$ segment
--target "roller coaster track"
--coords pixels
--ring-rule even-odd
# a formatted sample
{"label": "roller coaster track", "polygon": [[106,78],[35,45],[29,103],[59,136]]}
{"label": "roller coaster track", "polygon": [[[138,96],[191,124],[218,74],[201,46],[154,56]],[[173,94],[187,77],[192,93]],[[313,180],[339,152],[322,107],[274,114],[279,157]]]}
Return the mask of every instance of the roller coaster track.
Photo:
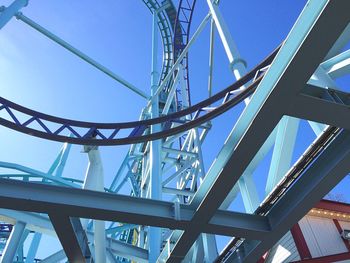
{"label": "roller coaster track", "polygon": [[142,0],[150,11],[152,12],[157,12],[158,20],[158,26],[160,33],[162,41],[163,47],[163,61],[161,77],[160,81],[163,80],[170,70],[173,63],[172,34],[172,29],[175,22],[175,18],[176,10],[171,1],[162,1],[162,4],[166,5],[165,9],[159,12],[156,11],[160,9],[162,5],[156,0]]}
{"label": "roller coaster track", "polygon": [[[180,0],[178,10],[177,16],[174,28],[174,39],[173,43],[174,51],[174,61],[178,61],[177,60],[188,43],[189,39],[190,28],[194,9],[195,8],[196,0]],[[189,76],[188,65],[188,52],[184,58],[183,58],[181,63],[183,72],[183,76],[186,84],[186,95],[188,99],[189,105],[191,105],[190,94]],[[177,109],[181,109],[183,105],[181,98],[181,89],[177,89],[176,92]]]}
{"label": "roller coaster track", "polygon": [[[131,144],[164,138],[176,134],[183,132],[200,125],[225,112],[246,98],[253,94],[258,84],[262,78],[261,70],[270,64],[277,53],[277,49],[261,63],[239,80],[217,94],[186,109],[164,116],[152,119],[131,122],[115,123],[103,123],[85,122],[61,118],[35,111],[22,106],[0,97],[0,111],[7,112],[7,118],[1,117],[0,124],[11,129],[15,130],[38,137],[51,140],[76,144],[89,145],[114,145]],[[150,134],[149,131],[150,126],[156,124],[161,124],[162,131]],[[260,75],[249,87],[242,91],[238,91],[239,88],[253,79],[257,74]],[[193,117],[190,121],[185,121],[180,118],[193,113]],[[211,105],[222,100],[218,107],[208,107]],[[62,134],[67,131],[73,133],[74,137]],[[24,120],[20,121],[19,115]],[[128,134],[123,137],[123,132]],[[32,124],[38,124],[32,128]]]}

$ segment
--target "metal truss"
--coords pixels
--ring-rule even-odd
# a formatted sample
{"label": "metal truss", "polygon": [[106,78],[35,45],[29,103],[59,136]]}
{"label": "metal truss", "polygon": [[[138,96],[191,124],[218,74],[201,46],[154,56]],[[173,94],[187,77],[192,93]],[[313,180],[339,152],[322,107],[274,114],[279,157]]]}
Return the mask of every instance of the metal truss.
{"label": "metal truss", "polygon": [[[3,238],[1,262],[35,262],[42,235],[57,236],[63,248],[39,262],[58,262],[66,259],[73,262],[255,262],[285,234],[310,208],[336,185],[350,170],[350,137],[348,120],[349,93],[339,90],[335,81],[350,71],[350,51],[343,49],[350,38],[350,3],[346,0],[309,0],[285,41],[263,61],[249,72],[220,10],[218,1],[207,0],[208,13],[191,36],[190,29],[196,2],[187,0],[172,1],[142,0],[152,15],[152,57],[149,95],[20,12],[28,5],[28,0],[15,0],[9,7],[0,7],[0,29],[15,17],[132,91],[148,100],[138,120],[125,123],[93,123],[66,119],[31,110],[0,97],[1,125],[20,132],[65,143],[48,171],[42,172],[16,163],[0,162],[0,166],[14,172],[0,174],[0,220],[7,223],[0,226],[0,233]],[[210,28],[208,99],[191,106],[188,51],[209,23]],[[202,146],[211,127],[214,118],[244,102],[245,107],[208,171],[204,169]],[[212,96],[214,41],[216,30],[223,45],[236,82]],[[109,187],[105,188],[103,167],[98,146],[130,144],[130,148]],[[88,166],[84,180],[72,179],[62,176],[72,144],[80,144],[88,157]],[[300,118],[306,119],[317,137],[295,164],[291,163]],[[273,153],[265,187],[266,198],[260,201],[253,177],[254,171],[273,146]],[[219,255],[214,234],[234,237]],[[247,213],[226,210],[240,193]],[[33,235],[27,255],[23,255],[23,244],[29,235]],[[157,63],[160,49],[163,55],[161,68]],[[120,190],[127,188],[131,196],[120,195]],[[158,47],[158,36],[162,39],[162,48]]]}

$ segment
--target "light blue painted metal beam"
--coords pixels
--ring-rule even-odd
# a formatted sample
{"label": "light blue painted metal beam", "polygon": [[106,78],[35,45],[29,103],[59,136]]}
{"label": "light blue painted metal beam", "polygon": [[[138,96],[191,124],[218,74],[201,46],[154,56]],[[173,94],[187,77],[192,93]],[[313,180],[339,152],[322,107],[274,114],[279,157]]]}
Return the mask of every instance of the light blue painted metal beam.
{"label": "light blue painted metal beam", "polygon": [[[200,197],[201,202],[192,219],[195,223],[192,228],[184,232],[176,244],[167,262],[180,262],[185,256],[200,232],[201,224],[207,220],[221,204],[252,159],[279,121],[283,114],[283,109],[285,110],[293,104],[293,99],[309,79],[334,42],[349,22],[349,17],[345,12],[349,7],[350,2],[310,0],[304,9],[257,89],[248,105],[245,109],[234,127],[235,139],[229,144],[226,140],[224,148],[227,152],[226,162],[217,158],[216,162],[221,161],[219,168],[214,162],[202,185],[204,185],[207,178],[212,182],[203,194],[200,187],[194,199]],[[324,34],[327,34],[327,39],[323,38]],[[317,45],[317,49],[312,48]],[[216,171],[211,169],[215,167]],[[329,26],[330,22],[333,26]]]}
{"label": "light blue painted metal beam", "polygon": [[1,263],[9,263],[14,261],[17,250],[20,243],[20,241],[24,232],[26,224],[20,221],[17,221],[12,230],[8,240],[7,239],[6,245],[1,258]]}
{"label": "light blue painted metal beam", "polygon": [[253,179],[253,175],[250,173],[243,173],[243,174],[238,181],[238,185],[240,190],[246,212],[249,213],[253,213],[260,203],[260,202],[255,183]]}
{"label": "light blue painted metal beam", "polygon": [[[173,205],[175,203],[106,193],[48,185],[39,184],[10,180],[0,179],[0,202],[2,207],[11,209],[28,210],[44,213],[48,211],[64,211],[66,215],[73,217],[88,218],[109,221],[113,221],[175,229],[187,229],[195,212],[186,205],[180,204],[177,210]],[[235,212],[219,210],[215,213],[210,221],[203,228],[203,232],[224,235],[241,235],[247,238],[257,239],[261,236],[269,232],[270,228],[269,223],[265,217]]]}
{"label": "light blue painted metal beam", "polygon": [[[225,51],[230,63],[230,67],[236,79],[238,80],[247,73],[246,63],[241,56],[225,21],[218,6],[219,2],[211,0],[207,0],[207,3],[214,22],[224,47]],[[248,178],[241,178],[238,183],[239,188],[243,199],[245,209],[247,212],[254,211],[255,209],[260,203],[256,187],[251,175],[253,171],[246,171],[242,176]],[[250,99],[248,98],[244,100],[246,105],[248,104]],[[243,86],[239,89],[245,89],[245,86]]]}
{"label": "light blue painted metal beam", "polygon": [[227,56],[229,60],[231,68],[236,78],[239,79],[247,72],[246,68],[246,64],[244,60],[243,60],[233,39],[218,6],[218,2],[211,0],[206,0],[209,7],[212,18],[214,21],[223,45]]}
{"label": "light blue painted metal beam", "polygon": [[[159,80],[158,65],[158,28],[157,24],[158,20],[156,11],[154,11],[152,17],[152,55],[151,78],[151,118],[155,118],[159,117],[159,96],[157,93],[158,84]],[[161,166],[161,140],[155,140],[150,142],[150,197],[155,200],[162,200],[162,189]],[[149,260],[151,263],[156,261],[160,253],[161,243],[161,229],[157,227],[149,227],[149,240],[148,238],[149,245]],[[151,126],[151,132],[154,133],[159,132],[161,129],[160,124],[156,124]]]}
{"label": "light blue painted metal beam", "polygon": [[40,263],[56,263],[61,261],[65,259],[66,257],[64,250],[59,250],[59,251],[47,257],[40,261]]}
{"label": "light blue painted metal beam", "polygon": [[334,78],[338,78],[350,73],[350,50],[347,50],[336,56],[329,59],[321,64],[321,66],[327,73],[330,77]]}
{"label": "light blue painted metal beam", "polygon": [[34,175],[35,176],[41,177],[60,184],[76,188],[80,186],[76,184],[68,181],[62,178],[57,177],[28,167],[13,163],[5,162],[0,161],[0,167],[4,168],[11,169],[23,172]]}
{"label": "light blue painted metal beam", "polygon": [[210,38],[209,57],[209,65],[208,84],[208,97],[211,97],[212,95],[212,87],[213,77],[214,59],[214,46],[215,28],[215,23],[213,19],[211,19],[210,30]]}
{"label": "light blue painted metal beam", "polygon": [[285,116],[281,120],[279,124],[272,157],[266,185],[265,194],[268,195],[284,175],[288,171],[290,167],[295,143],[299,124],[299,119],[291,117]]}
{"label": "light blue painted metal beam", "polygon": [[[83,186],[83,189],[85,189],[104,192],[104,174],[102,161],[98,147],[94,146],[84,146],[84,152],[86,152],[89,160]],[[105,238],[106,240],[105,231],[105,222],[98,220],[94,220],[93,224],[94,230],[94,245],[95,253],[92,253],[96,262],[100,262],[102,263],[106,262],[106,247]],[[85,221],[83,226],[86,230],[87,226],[87,220],[83,220]],[[62,219],[65,220],[65,218]]]}
{"label": "light blue painted metal beam", "polygon": [[349,23],[342,33],[326,56],[325,59],[329,59],[339,54],[345,46],[349,43],[350,37],[350,25]]}
{"label": "light blue painted metal beam", "polygon": [[34,233],[34,235],[29,248],[28,251],[26,258],[26,263],[34,263],[35,257],[38,250],[42,235],[41,233]]}
{"label": "light blue painted metal beam", "polygon": [[[265,157],[272,147],[277,133],[277,127],[274,128],[274,129],[262,146],[256,154],[253,159],[248,166],[245,171],[244,174],[253,174],[253,173],[256,169],[260,163]],[[222,204],[221,203],[220,209],[226,210],[239,193],[239,188],[238,184],[236,184],[227,196]],[[231,141],[234,138],[230,137],[229,137]],[[220,153],[223,154],[223,152]]]}
{"label": "light blue painted metal beam", "polygon": [[68,158],[69,152],[70,154],[71,144],[65,143],[64,143],[58,155],[53,163],[50,168],[48,172],[48,174],[54,175],[53,174],[55,171],[55,176],[60,177],[62,177],[63,171],[65,167],[66,162]]}
{"label": "light blue painted metal beam", "polygon": [[[49,235],[52,236],[56,236],[55,232],[51,223],[48,217],[46,216],[34,213],[3,209],[0,209],[0,220],[13,224],[19,219],[20,219],[25,223],[28,230]],[[108,245],[108,249],[112,250],[116,254],[125,258],[139,262],[145,263],[148,262],[148,251],[144,249],[137,247],[131,245],[111,238],[106,238],[106,242]],[[94,234],[90,231],[86,233],[91,243],[94,239]],[[54,261],[55,263],[58,261]]]}
{"label": "light blue painted metal beam", "polygon": [[0,29],[1,29],[16,15],[19,10],[28,5],[28,0],[15,0],[10,6],[6,7],[1,7],[0,12]]}
{"label": "light blue painted metal beam", "polygon": [[328,90],[321,88],[315,86],[307,85],[303,91],[297,97],[294,103],[290,108],[287,113],[288,115],[303,119],[311,120],[317,122],[324,123],[332,126],[345,128],[346,129],[350,129],[350,124],[348,121],[350,113],[349,109],[350,103],[348,99],[350,93],[345,93],[340,91]]}
{"label": "light blue painted metal beam", "polygon": [[16,18],[22,21],[39,32],[69,51],[80,58],[99,70],[126,87],[142,97],[147,99],[149,96],[144,92],[136,87],[135,86],[107,68],[79,50],[60,38],[49,31],[32,20],[21,13],[17,13]]}
{"label": "light blue painted metal beam", "polygon": [[260,257],[264,253],[272,246],[298,221],[323,197],[340,181],[350,172],[350,135],[349,131],[342,131],[334,140],[321,154],[294,184],[270,210],[268,216],[273,226],[273,230],[271,234],[267,236],[261,242],[247,242],[250,246],[245,246],[246,250],[242,249],[228,258],[226,262],[256,262]]}

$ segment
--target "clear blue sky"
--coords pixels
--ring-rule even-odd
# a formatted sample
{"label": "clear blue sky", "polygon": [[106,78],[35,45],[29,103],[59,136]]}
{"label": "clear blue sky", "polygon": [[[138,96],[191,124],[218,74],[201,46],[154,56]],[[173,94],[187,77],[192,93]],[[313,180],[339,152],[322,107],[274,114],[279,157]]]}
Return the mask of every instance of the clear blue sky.
{"label": "clear blue sky", "polygon": [[[75,119],[105,122],[137,120],[142,107],[145,105],[145,100],[125,88],[23,23],[14,19],[0,31],[0,50],[1,96],[28,107],[51,114]],[[90,0],[80,1],[62,0],[58,1],[30,1],[29,6],[23,9],[23,13],[109,68],[145,92],[150,94],[151,40],[151,14],[141,0],[127,1],[116,0],[94,1]],[[305,0],[266,1],[252,0],[241,1],[221,0],[221,10],[232,34],[243,57],[251,68],[271,52],[287,35],[306,2]],[[14,162],[47,172],[62,144],[31,137],[0,127],[2,151],[0,151],[0,160]],[[192,101],[197,102],[207,97],[208,51],[209,47],[209,26],[190,50],[190,72]],[[205,165],[208,169],[243,107],[228,112],[216,120],[204,146]],[[215,47],[214,80],[214,92],[221,90],[234,81],[220,40],[216,36]],[[115,174],[128,148],[127,146],[101,148],[105,171],[105,181],[107,187]],[[83,179],[87,163],[87,156],[81,152],[82,146],[73,146],[66,168],[64,176]],[[294,161],[315,137],[306,122],[301,122]],[[206,1],[198,1],[192,27],[192,33],[208,11]],[[270,153],[254,174],[259,185],[264,184],[268,170]],[[334,189],[349,201],[350,197],[346,189],[349,184],[349,176]],[[238,197],[237,209],[242,211],[242,202]],[[258,187],[259,193],[262,200],[264,187]],[[1,0],[0,5],[8,5],[11,1]]]}

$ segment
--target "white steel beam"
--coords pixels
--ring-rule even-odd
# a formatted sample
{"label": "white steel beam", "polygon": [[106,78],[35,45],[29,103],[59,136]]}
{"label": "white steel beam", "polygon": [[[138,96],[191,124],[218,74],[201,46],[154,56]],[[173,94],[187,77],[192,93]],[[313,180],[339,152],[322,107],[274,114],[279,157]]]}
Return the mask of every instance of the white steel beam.
{"label": "white steel beam", "polygon": [[[104,192],[104,175],[101,157],[98,147],[92,146],[84,146],[84,150],[88,155],[89,161],[84,182],[83,189],[94,190]],[[93,224],[94,226],[94,231],[95,235],[94,236],[95,261],[103,263],[106,262],[106,254],[105,231],[105,222],[98,220],[94,220]]]}

